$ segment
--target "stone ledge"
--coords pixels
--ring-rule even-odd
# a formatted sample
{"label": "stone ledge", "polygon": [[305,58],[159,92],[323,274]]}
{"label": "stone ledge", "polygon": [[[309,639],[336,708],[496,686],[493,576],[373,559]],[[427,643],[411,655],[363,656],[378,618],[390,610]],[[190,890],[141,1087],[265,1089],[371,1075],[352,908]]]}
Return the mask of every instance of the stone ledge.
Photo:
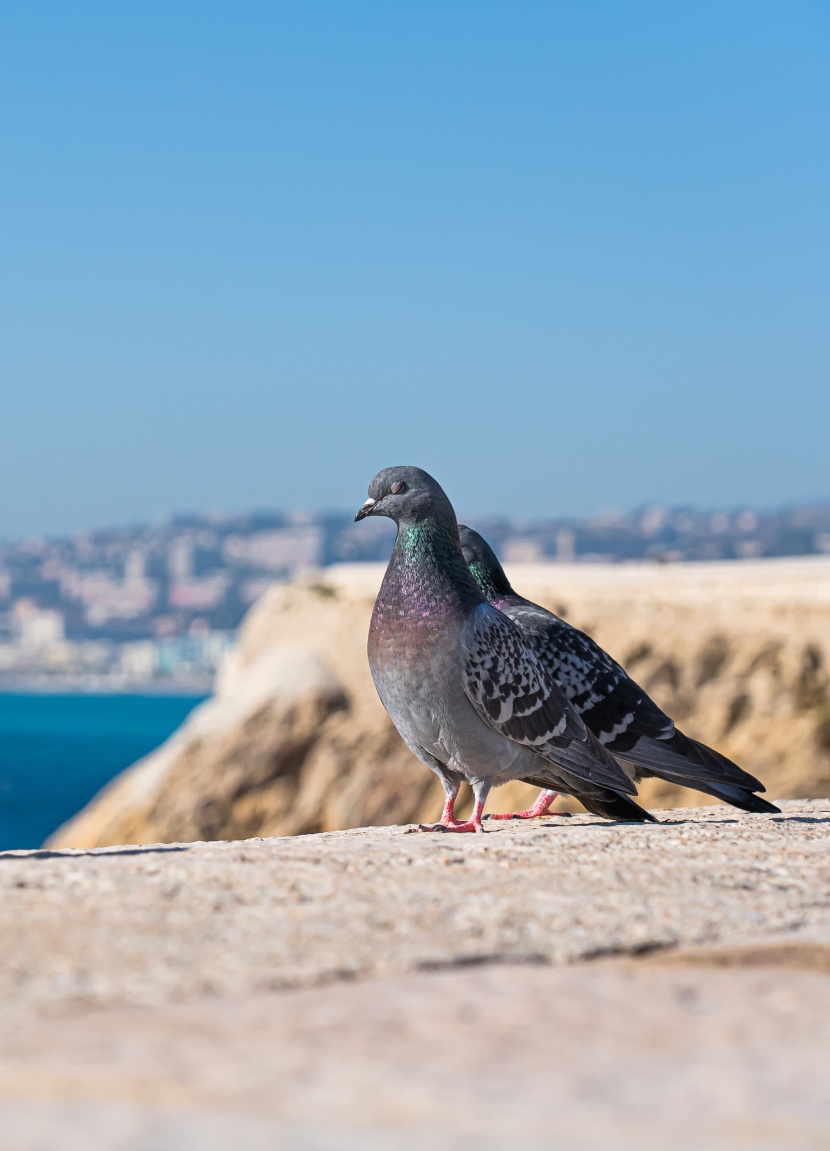
{"label": "stone ledge", "polygon": [[830,800],[787,802],[780,817],[746,815],[722,806],[662,812],[655,825],[613,824],[588,815],[501,824],[478,836],[410,834],[408,828],[373,828],[288,838],[0,855],[0,1004],[63,1010],[74,1006],[149,1005],[207,995],[234,995],[486,962],[564,964],[610,955],[634,955],[705,946],[735,947],[773,936],[805,938],[830,931]]}
{"label": "stone ledge", "polygon": [[282,1146],[314,1151],[577,1149],[712,1151],[750,1147],[763,1151],[826,1147],[830,1139],[830,1106],[825,1067],[830,1038],[830,801],[787,802],[780,817],[742,815],[724,807],[664,812],[660,825],[615,825],[586,816],[497,825],[482,836],[419,835],[402,828],[368,829],[283,839],[0,854],[0,1119],[4,1151],[29,1151],[58,1144],[70,1151],[231,1151]]}

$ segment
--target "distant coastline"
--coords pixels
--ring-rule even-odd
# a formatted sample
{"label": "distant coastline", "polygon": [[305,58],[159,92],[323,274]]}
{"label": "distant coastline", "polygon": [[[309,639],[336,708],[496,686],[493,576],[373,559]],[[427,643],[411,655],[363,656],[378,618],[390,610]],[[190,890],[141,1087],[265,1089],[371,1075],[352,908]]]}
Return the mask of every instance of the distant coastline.
{"label": "distant coastline", "polygon": [[80,695],[145,696],[179,698],[200,698],[213,694],[214,680],[179,682],[116,681],[109,677],[104,676],[93,679],[38,677],[8,680],[0,680],[0,696],[50,695],[63,696]]}

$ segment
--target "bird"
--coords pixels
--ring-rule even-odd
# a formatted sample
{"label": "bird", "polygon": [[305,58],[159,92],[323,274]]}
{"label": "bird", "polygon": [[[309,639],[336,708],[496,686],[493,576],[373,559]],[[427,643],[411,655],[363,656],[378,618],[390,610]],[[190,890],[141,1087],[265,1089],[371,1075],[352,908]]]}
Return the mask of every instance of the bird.
{"label": "bird", "polygon": [[[431,475],[414,465],[382,469],[369,483],[368,498],[355,515],[355,522],[370,516],[386,516],[397,524],[395,543],[373,610],[368,639],[368,662],[381,701],[408,748],[439,777],[446,798],[440,822],[419,826],[424,831],[481,832],[484,805],[491,787],[516,779],[575,795],[587,809],[608,818],[643,822],[654,818],[630,798],[637,793],[632,781],[588,729],[510,619],[487,602],[462,555],[455,512],[445,492]],[[471,818],[456,819],[454,806],[463,780],[470,782],[476,800]]]}
{"label": "bird", "polygon": [[[707,793],[746,812],[778,813],[780,809],[756,793],[766,791],[762,783],[719,752],[685,735],[649,696],[595,640],[566,621],[515,592],[492,548],[478,532],[462,524],[458,532],[465,561],[486,600],[513,621],[543,666],[550,673],[591,732],[620,763],[635,782],[653,776]],[[544,813],[556,797],[555,789],[546,789],[528,811],[494,815],[489,818],[530,818]]]}

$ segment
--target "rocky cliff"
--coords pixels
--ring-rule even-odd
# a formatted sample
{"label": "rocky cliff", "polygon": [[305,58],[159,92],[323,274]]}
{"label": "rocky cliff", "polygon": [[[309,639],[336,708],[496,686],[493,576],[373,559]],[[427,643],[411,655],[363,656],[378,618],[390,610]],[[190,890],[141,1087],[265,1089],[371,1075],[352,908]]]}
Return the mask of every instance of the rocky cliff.
{"label": "rocky cliff", "polygon": [[[435,818],[440,810],[440,791],[431,775],[404,747],[378,702],[367,667],[365,647],[370,611],[383,569],[373,565],[343,566],[302,581],[274,587],[249,613],[238,646],[222,669],[215,697],[201,706],[164,746],[113,781],[85,810],[54,834],[49,845],[80,847],[292,834]],[[830,793],[830,561],[823,558],[725,564],[653,566],[531,565],[510,569],[515,587],[592,633],[690,734],[713,745],[766,781],[769,797],[814,797]],[[660,806],[708,803],[708,798],[652,779],[640,789],[645,803]],[[517,783],[492,794],[491,811],[521,803],[533,792]],[[578,805],[559,800],[558,807],[577,811]]]}

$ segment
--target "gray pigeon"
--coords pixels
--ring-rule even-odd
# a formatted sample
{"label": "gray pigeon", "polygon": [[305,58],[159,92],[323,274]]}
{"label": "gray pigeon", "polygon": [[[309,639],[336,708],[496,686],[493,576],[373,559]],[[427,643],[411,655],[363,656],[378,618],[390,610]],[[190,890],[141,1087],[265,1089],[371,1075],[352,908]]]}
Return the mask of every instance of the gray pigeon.
{"label": "gray pigeon", "polygon": [[[515,622],[528,644],[594,735],[624,766],[635,782],[648,775],[705,792],[748,812],[777,813],[780,809],[754,793],[765,789],[762,783],[715,750],[684,735],[658,706],[592,638],[545,609],[521,597],[513,589],[493,550],[477,532],[463,525],[459,529],[463,555],[485,599]],[[542,814],[556,794],[547,791],[528,812],[512,813],[519,818]]]}
{"label": "gray pigeon", "polygon": [[[368,645],[370,667],[379,697],[409,749],[440,778],[447,798],[440,824],[423,826],[423,830],[480,831],[483,808],[490,788],[516,779],[575,795],[588,809],[611,818],[641,821],[653,818],[628,797],[637,791],[614,759],[590,733],[539,660],[526,645],[517,626],[486,601],[462,556],[456,519],[451,503],[435,479],[417,467],[392,467],[379,472],[369,484],[369,497],[354,518],[385,515],[397,524],[397,536],[372,617]],[[469,780],[476,799],[472,818],[463,822],[455,818],[454,805],[462,780]]]}

